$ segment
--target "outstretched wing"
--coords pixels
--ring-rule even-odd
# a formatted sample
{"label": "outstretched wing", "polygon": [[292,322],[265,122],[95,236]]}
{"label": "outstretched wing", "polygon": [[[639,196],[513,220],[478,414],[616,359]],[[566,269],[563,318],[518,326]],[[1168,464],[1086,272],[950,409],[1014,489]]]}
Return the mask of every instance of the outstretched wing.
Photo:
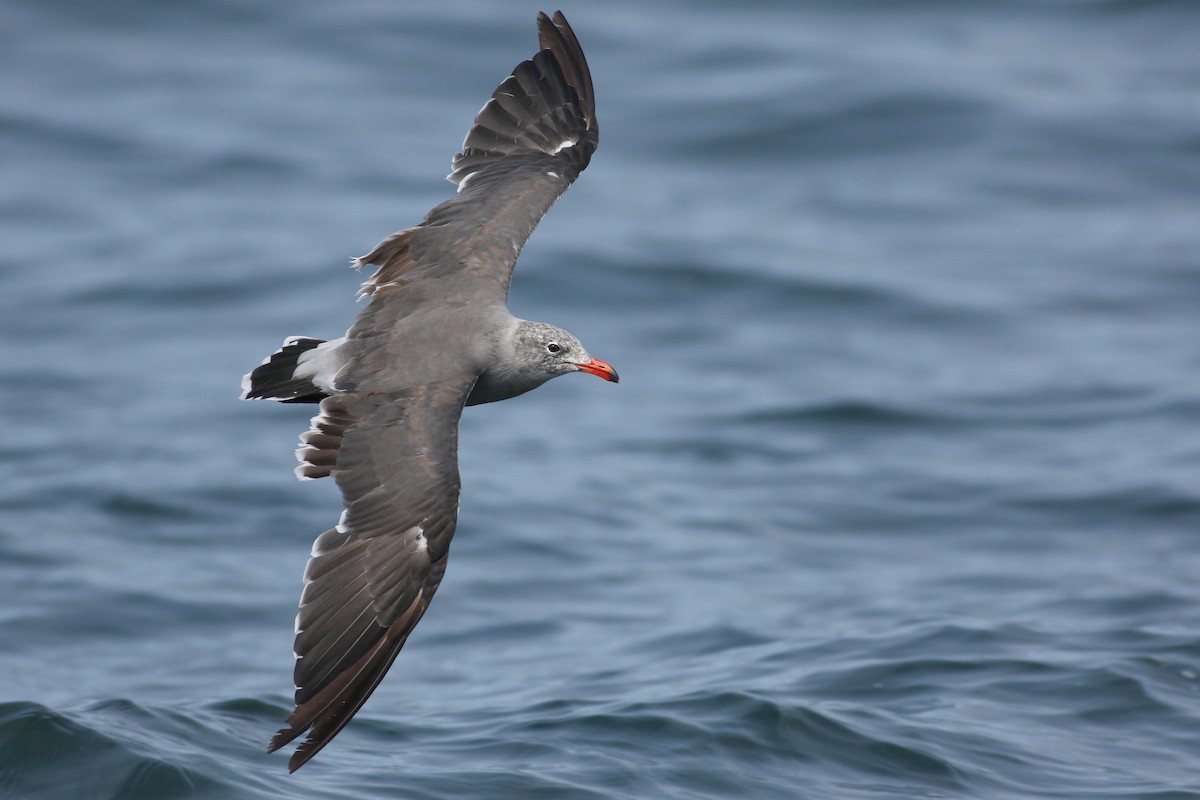
{"label": "outstretched wing", "polygon": [[373,301],[361,314],[350,336],[387,329],[389,323],[431,298],[412,285],[430,279],[438,280],[437,297],[445,301],[505,302],[515,262],[526,240],[548,209],[586,167],[599,141],[591,76],[578,40],[560,11],[551,18],[543,13],[538,16],[540,52],[518,65],[478,113],[459,154],[454,157],[448,179],[458,185],[458,196],[434,208],[420,225],[391,235],[355,264],[379,267],[361,291]]}
{"label": "outstretched wing", "polygon": [[342,729],[375,689],[425,611],[444,574],[450,541],[455,528],[460,484],[457,463],[457,434],[461,409],[474,383],[474,377],[420,386],[392,395],[336,395],[324,399],[297,455],[302,462],[296,471],[306,479],[334,475],[347,506],[337,526],[320,535],[314,544],[296,621],[295,710],[270,744],[272,753],[308,730],[309,735],[292,756],[288,767],[293,772],[315,755]]}

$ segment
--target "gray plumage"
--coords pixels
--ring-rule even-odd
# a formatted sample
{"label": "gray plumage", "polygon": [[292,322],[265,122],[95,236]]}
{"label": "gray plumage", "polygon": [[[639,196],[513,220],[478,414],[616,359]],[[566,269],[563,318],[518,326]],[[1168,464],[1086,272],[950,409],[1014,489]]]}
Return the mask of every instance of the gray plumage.
{"label": "gray plumage", "polygon": [[463,406],[511,398],[567,372],[584,371],[616,382],[613,368],[589,355],[574,335],[553,326],[516,319],[506,310],[507,293],[516,259],[537,222],[587,165],[599,141],[590,73],[575,35],[561,13],[538,16],[540,51],[517,67],[478,114],[448,177],[458,185],[458,196],[434,208],[421,224],[391,235],[355,263],[377,267],[361,291],[370,300],[344,338],[331,341],[294,337],[243,380],[243,397],[320,404],[297,453],[300,478],[334,477],[346,505],[338,525],[317,537],[307,569],[296,625],[295,710],[270,744],[271,752],[308,732],[288,764],[294,772],[339,732],[374,690],[425,611],[444,573],[458,508],[457,434]]}

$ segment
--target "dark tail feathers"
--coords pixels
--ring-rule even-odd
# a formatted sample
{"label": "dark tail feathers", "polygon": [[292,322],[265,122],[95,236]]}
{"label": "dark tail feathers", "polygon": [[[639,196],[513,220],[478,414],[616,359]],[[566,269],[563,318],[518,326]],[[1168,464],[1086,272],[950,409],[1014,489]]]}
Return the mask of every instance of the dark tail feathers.
{"label": "dark tail feathers", "polygon": [[271,399],[286,403],[318,403],[327,396],[308,379],[293,377],[300,356],[322,344],[325,340],[297,336],[286,339],[282,348],[274,353],[259,366],[243,378],[241,399]]}

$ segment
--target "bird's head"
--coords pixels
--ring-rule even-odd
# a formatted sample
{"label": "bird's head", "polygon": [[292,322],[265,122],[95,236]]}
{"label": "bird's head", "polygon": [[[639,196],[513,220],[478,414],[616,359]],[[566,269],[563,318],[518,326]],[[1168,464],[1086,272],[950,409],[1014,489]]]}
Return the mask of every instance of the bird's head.
{"label": "bird's head", "polygon": [[517,328],[516,343],[520,361],[528,365],[530,369],[545,375],[546,379],[571,372],[583,371],[611,382],[619,382],[619,376],[613,367],[607,363],[591,356],[575,336],[565,330],[545,323],[522,321]]}

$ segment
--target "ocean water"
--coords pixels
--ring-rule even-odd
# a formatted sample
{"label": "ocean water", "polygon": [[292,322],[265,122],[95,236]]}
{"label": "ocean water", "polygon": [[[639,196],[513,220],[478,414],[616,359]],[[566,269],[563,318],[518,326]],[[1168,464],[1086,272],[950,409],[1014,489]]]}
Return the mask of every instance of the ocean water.
{"label": "ocean water", "polygon": [[462,433],[463,508],[445,583],[381,688],[339,738],[295,776],[264,745],[291,709],[292,620],[311,539],[338,519],[336,487],[294,481],[292,448],[312,409],[237,400],[239,377],[291,334],[337,337],[352,323],[358,276],[345,263],[453,192],[442,179],[476,108],[535,44],[535,4],[342,2],[8,2],[0,10],[0,345],[6,419],[0,454],[0,792],[4,800],[223,798],[1200,798],[1200,6],[1176,0],[573,3],[564,7],[590,58],[598,99],[602,144],[589,169],[535,232],[518,269],[510,302],[516,314],[564,325],[622,373],[619,387],[572,375],[513,401],[467,410]]}

